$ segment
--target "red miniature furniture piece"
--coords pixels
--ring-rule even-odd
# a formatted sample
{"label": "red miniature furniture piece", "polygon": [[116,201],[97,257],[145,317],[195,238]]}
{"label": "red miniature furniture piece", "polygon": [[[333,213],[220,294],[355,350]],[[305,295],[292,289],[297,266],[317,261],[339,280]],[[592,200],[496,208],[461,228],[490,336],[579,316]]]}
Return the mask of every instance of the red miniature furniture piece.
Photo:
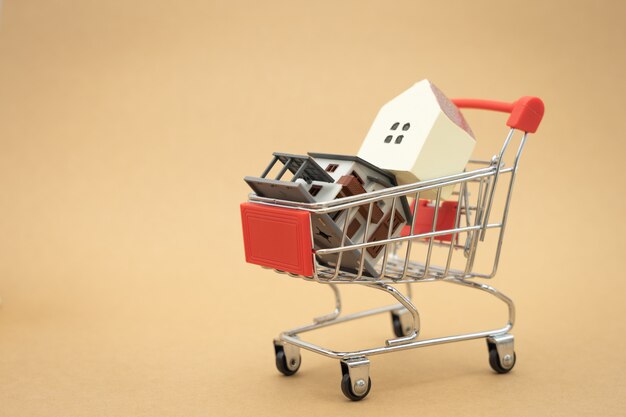
{"label": "red miniature furniture piece", "polygon": [[[424,199],[420,199],[416,208],[416,203],[412,205],[411,210],[414,215],[414,235],[431,232],[432,228],[435,211],[435,206],[429,206],[429,200]],[[439,206],[435,231],[454,229],[455,217],[458,205],[458,201],[445,201]],[[450,242],[453,236],[449,233],[448,235],[434,236],[434,240]],[[401,236],[410,236],[411,225],[408,225],[403,228]]]}

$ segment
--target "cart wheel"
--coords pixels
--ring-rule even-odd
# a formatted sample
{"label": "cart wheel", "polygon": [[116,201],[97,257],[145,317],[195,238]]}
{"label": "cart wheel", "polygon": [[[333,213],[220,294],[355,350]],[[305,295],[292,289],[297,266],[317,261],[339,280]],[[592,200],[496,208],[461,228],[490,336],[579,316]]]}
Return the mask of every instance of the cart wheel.
{"label": "cart wheel", "polygon": [[[353,383],[350,373],[349,365],[342,361],[341,366],[342,372],[341,389],[344,395],[349,399],[353,401],[359,401],[366,397],[369,393],[371,388],[371,379],[367,375],[367,383],[365,382],[365,378],[360,378],[356,380],[356,383]],[[369,370],[369,360],[368,365],[364,368],[366,374]],[[366,376],[362,372],[356,375]]]}
{"label": "cart wheel", "polygon": [[353,401],[357,401],[361,400],[367,396],[371,388],[371,380],[372,379],[368,378],[367,386],[363,394],[358,394],[354,393],[353,385],[350,377],[348,374],[344,374],[342,378],[341,384],[341,388],[344,395],[349,399]]}
{"label": "cart wheel", "polygon": [[301,357],[299,353],[295,356],[288,359],[287,355],[285,352],[284,346],[274,344],[275,352],[275,360],[276,366],[279,371],[286,376],[290,376],[296,373],[299,369],[301,362]]}
{"label": "cart wheel", "polygon": [[507,367],[502,366],[497,349],[496,344],[492,343],[488,343],[489,357],[489,363],[492,369],[496,372],[502,374],[507,373],[512,370],[516,362],[516,354],[517,353],[513,352],[512,359],[506,358],[511,364]]}
{"label": "cart wheel", "polygon": [[395,336],[400,337],[406,336],[410,333],[412,329],[410,327],[404,328],[403,329],[403,324],[399,314],[395,313],[396,312],[391,312],[391,314],[393,329]]}

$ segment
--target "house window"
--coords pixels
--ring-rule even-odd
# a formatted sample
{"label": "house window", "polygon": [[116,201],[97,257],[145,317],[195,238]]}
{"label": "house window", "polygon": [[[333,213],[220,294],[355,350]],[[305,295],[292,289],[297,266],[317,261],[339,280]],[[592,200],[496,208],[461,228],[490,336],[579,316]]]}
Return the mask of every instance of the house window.
{"label": "house window", "polygon": [[357,171],[352,171],[352,173],[350,175],[354,176],[357,180],[362,186],[364,185],[364,181],[363,180],[356,172]]}
{"label": "house window", "polygon": [[[393,139],[394,133],[392,132],[392,134],[391,135],[387,135],[384,140],[384,143],[391,143]],[[411,125],[408,121],[401,126],[402,131],[408,131]],[[395,131],[400,127],[400,122],[396,122],[394,123],[393,123],[390,129],[392,131]],[[396,144],[400,144],[402,141],[404,137],[403,135],[398,135],[400,136],[397,136],[394,142]]]}
{"label": "house window", "polygon": [[361,224],[358,219],[354,218],[350,224],[349,224],[347,232],[347,236],[352,239],[356,233],[360,228]]}
{"label": "house window", "polygon": [[326,171],[329,172],[335,172],[339,165],[337,164],[330,164],[326,167]]}
{"label": "house window", "polygon": [[[387,239],[389,235],[389,231],[391,224],[391,216],[389,212],[384,219],[379,225],[375,231],[368,240],[368,242],[383,240]],[[391,237],[395,233],[396,233],[399,227],[402,226],[405,220],[401,214],[396,209],[394,216],[394,222],[391,233]],[[377,257],[380,252],[384,247],[384,245],[379,246],[371,246],[367,248],[368,253],[373,257]]]}
{"label": "house window", "polygon": [[316,185],[312,185],[310,189],[309,188],[309,193],[313,196],[317,196],[322,188],[322,186]]}

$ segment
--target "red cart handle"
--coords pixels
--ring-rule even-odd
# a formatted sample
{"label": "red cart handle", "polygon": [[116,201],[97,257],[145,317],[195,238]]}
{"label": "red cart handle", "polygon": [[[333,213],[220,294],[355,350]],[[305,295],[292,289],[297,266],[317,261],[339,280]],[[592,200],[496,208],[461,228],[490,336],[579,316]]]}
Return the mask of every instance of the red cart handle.
{"label": "red cart handle", "polygon": [[482,109],[501,112],[510,113],[510,116],[506,123],[509,127],[531,133],[535,133],[541,121],[544,114],[544,104],[542,100],[537,97],[525,96],[512,103],[487,100],[458,98],[452,100],[457,107],[462,108]]}

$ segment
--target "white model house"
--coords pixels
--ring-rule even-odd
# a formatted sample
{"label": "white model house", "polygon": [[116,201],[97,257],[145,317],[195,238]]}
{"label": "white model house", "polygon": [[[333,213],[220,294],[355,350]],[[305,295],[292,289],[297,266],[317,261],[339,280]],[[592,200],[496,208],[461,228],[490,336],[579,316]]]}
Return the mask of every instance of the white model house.
{"label": "white model house", "polygon": [[[393,172],[399,184],[407,184],[463,172],[466,164],[469,160],[475,145],[475,141],[472,131],[458,109],[437,87],[427,80],[422,80],[384,105],[380,110],[358,152],[359,157],[383,169]],[[447,187],[442,193],[442,198],[448,198],[454,187]],[[434,195],[423,195],[422,198],[434,198]]]}

